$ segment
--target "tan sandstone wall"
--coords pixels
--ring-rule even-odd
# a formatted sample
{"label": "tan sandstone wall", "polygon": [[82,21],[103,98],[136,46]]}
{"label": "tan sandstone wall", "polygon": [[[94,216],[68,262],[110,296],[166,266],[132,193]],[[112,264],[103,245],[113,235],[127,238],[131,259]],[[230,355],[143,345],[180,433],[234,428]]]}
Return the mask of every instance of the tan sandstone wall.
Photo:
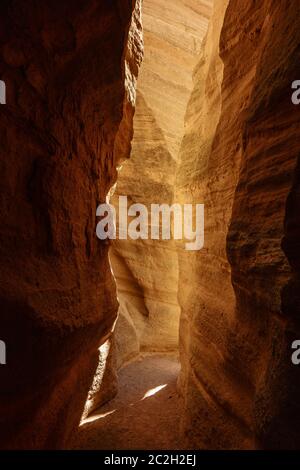
{"label": "tan sandstone wall", "polygon": [[0,369],[0,445],[4,448],[49,448],[62,447],[73,429],[77,426],[98,361],[98,348],[110,334],[118,309],[114,284],[108,260],[108,245],[96,239],[96,206],[105,200],[105,196],[116,177],[116,166],[120,158],[126,158],[130,150],[135,84],[142,53],[141,48],[140,3],[132,0],[99,1],[89,0],[74,2],[69,0],[36,2],[16,0],[0,3],[0,72],[7,85],[7,105],[0,107],[1,172],[0,289],[0,332],[7,345],[7,364]]}
{"label": "tan sandstone wall", "polygon": [[215,11],[203,52],[194,76],[194,89],[186,115],[186,131],[180,152],[181,164],[177,176],[177,193],[181,199],[205,204],[205,248],[197,254],[179,251],[180,285],[179,296],[182,313],[180,334],[182,369],[180,385],[185,400],[183,426],[190,446],[204,448],[294,448],[300,445],[299,427],[296,420],[299,415],[299,372],[291,363],[291,341],[299,336],[299,223],[296,214],[299,209],[299,165],[298,161],[300,142],[298,136],[300,110],[291,103],[291,82],[300,75],[299,64],[300,14],[297,2],[264,0],[260,2],[248,0],[215,1]]}
{"label": "tan sandstone wall", "polygon": [[[119,173],[116,191],[112,199],[113,204],[118,205],[118,195],[127,195],[129,205],[136,202],[145,204],[149,209],[151,203],[160,203],[172,204],[174,200],[174,189],[176,168],[180,144],[183,134],[185,109],[192,89],[192,71],[198,55],[211,11],[211,1],[179,0],[144,0],[142,13],[144,33],[145,55],[138,82],[137,105],[134,121],[134,135],[130,160],[125,163]],[[120,314],[116,329],[116,342],[117,358],[119,365],[142,350],[175,350],[178,345],[178,331],[180,310],[177,299],[178,281],[178,268],[176,246],[172,241],[130,240],[115,240],[111,254],[112,267],[117,281],[120,306]]]}

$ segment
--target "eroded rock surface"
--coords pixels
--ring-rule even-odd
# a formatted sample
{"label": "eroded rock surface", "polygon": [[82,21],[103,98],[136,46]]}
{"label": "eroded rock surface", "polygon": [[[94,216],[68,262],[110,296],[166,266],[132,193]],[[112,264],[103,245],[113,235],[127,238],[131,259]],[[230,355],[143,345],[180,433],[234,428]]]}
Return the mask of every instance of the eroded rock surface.
{"label": "eroded rock surface", "polygon": [[181,333],[181,356],[183,366],[180,383],[185,400],[184,429],[191,446],[206,448],[296,448],[300,446],[299,420],[299,372],[291,362],[291,341],[299,336],[299,224],[295,214],[299,209],[299,139],[298,135],[300,110],[291,104],[291,82],[300,75],[299,62],[300,18],[298,6],[290,2],[229,0],[215,2],[215,12],[201,58],[195,73],[195,87],[188,107],[186,123],[187,127],[181,150],[181,164],[177,177],[178,198],[205,204],[205,248],[197,255],[179,251],[180,278],[180,303],[182,310]]}
{"label": "eroded rock surface", "polygon": [[61,447],[79,421],[90,384],[98,363],[98,348],[110,333],[118,308],[114,283],[108,261],[108,245],[97,240],[95,232],[96,222],[96,206],[105,200],[106,194],[115,180],[117,160],[127,157],[130,150],[136,77],[141,58],[140,2],[129,0],[104,1],[86,0],[82,1],[40,2],[15,0],[0,3],[0,73],[7,86],[7,104],[0,107],[1,173],[2,178],[0,203],[2,220],[0,235],[0,303],[1,307],[0,332],[7,345],[7,364],[0,369],[0,446],[6,448],[46,448]]}
{"label": "eroded rock surface", "polygon": [[[134,137],[129,161],[125,162],[118,176],[117,188],[111,202],[117,206],[119,194],[128,196],[128,205],[135,203],[145,204],[150,211],[150,203],[170,204],[174,202],[175,175],[179,149],[183,133],[185,109],[192,89],[192,72],[206,31],[211,10],[211,1],[177,0],[143,0],[143,19],[145,54],[138,81],[137,104],[134,120]],[[177,299],[178,281],[178,268],[176,246],[172,241],[146,240],[128,240],[115,240],[111,254],[112,264],[118,287],[118,296],[120,303],[120,316],[116,328],[116,345],[119,364],[137,354],[141,350],[152,351],[175,350],[178,345],[178,331],[180,310]]]}

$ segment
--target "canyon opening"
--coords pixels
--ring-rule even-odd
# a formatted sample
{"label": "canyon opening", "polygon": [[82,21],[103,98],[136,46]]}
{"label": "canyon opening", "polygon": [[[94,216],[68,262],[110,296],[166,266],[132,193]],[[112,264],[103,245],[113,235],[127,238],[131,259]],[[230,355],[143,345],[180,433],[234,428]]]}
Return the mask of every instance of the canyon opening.
{"label": "canyon opening", "polygon": [[[4,450],[112,450],[116,454],[103,454],[105,463],[138,466],[134,450],[164,450],[163,458],[154,453],[147,464],[181,464],[175,450],[182,450],[183,464],[195,466],[197,450],[299,450],[300,330],[300,230],[299,165],[300,1],[286,0],[50,0],[6,0],[0,3],[0,143],[1,165],[0,322],[0,447]],[[115,452],[128,450],[122,458]]]}

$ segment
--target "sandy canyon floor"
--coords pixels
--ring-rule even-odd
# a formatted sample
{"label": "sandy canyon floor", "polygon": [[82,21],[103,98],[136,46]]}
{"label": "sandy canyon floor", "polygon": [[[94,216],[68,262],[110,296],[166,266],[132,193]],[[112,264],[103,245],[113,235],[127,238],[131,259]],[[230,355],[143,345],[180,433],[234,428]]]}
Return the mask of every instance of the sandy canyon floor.
{"label": "sandy canyon floor", "polygon": [[176,383],[180,367],[177,356],[173,354],[143,354],[137,359],[125,365],[119,372],[119,392],[115,398],[100,408],[81,424],[72,444],[72,448],[81,449],[105,449],[109,450],[120,449],[174,449],[183,447],[180,441],[179,429],[181,410],[181,400],[176,390]]}

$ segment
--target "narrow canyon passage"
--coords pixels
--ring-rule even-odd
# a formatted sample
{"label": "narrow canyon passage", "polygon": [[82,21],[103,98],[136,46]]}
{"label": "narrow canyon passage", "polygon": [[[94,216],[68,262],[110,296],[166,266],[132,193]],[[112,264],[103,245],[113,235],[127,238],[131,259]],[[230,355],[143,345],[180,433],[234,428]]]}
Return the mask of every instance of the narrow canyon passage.
{"label": "narrow canyon passage", "polygon": [[72,448],[79,449],[176,449],[182,448],[182,443],[180,439],[180,419],[182,411],[181,401],[178,395],[176,386],[179,369],[178,358],[176,354],[157,354],[153,353],[141,355],[124,366],[119,373],[119,392],[114,399],[89,415],[87,419],[83,421],[72,443]]}
{"label": "narrow canyon passage", "polygon": [[[122,239],[118,237],[111,241],[109,256],[112,271],[115,278],[119,303],[118,318],[112,334],[99,354],[99,363],[85,408],[84,417],[88,422],[80,426],[76,446],[83,448],[158,448],[183,448],[183,443],[179,439],[181,405],[176,386],[180,369],[179,360],[179,335],[180,307],[178,301],[178,279],[179,273],[177,249],[174,240],[157,240],[150,237],[146,239]],[[212,2],[172,1],[173,8],[159,1],[143,0],[143,18],[144,57],[137,82],[137,96],[130,156],[118,169],[118,180],[109,193],[109,199],[117,213],[116,224],[117,234],[119,229],[119,199],[126,198],[126,206],[139,203],[149,209],[153,203],[162,204],[173,204],[175,196],[175,182],[181,141],[183,137],[185,112],[193,87],[193,71],[197,62],[211,13]],[[152,396],[142,399],[151,390],[156,391]],[[157,223],[162,231],[162,216]]]}
{"label": "narrow canyon passage", "polygon": [[[76,449],[174,449],[189,446],[204,448],[260,448],[266,439],[271,446],[280,446],[276,425],[277,415],[276,403],[279,388],[289,396],[287,385],[296,370],[289,370],[289,347],[280,321],[281,295],[291,271],[281,245],[284,224],[285,202],[291,185],[294,160],[290,158],[288,176],[279,173],[279,179],[287,184],[281,190],[285,197],[274,198],[282,152],[277,145],[277,139],[296,141],[293,120],[297,116],[290,109],[289,100],[280,107],[276,99],[270,108],[267,88],[260,92],[259,66],[268,77],[267,65],[272,68],[258,47],[264,34],[267,45],[273,40],[268,24],[270,14],[285,27],[280,11],[267,1],[259,7],[252,2],[221,0],[217,2],[199,2],[197,11],[193,1],[175,1],[173,10],[158,0],[143,0],[144,59],[139,72],[130,157],[118,170],[117,184],[110,189],[109,200],[117,208],[119,199],[127,196],[128,204],[142,204],[149,209],[152,204],[205,203],[205,249],[199,253],[185,251],[183,244],[147,238],[113,240],[110,249],[110,261],[116,282],[119,305],[117,322],[112,335],[107,358],[100,355],[101,371],[89,401],[89,410],[73,444]],[[291,119],[289,136],[272,131]],[[294,422],[282,400],[281,412],[288,422]],[[263,170],[248,170],[248,160],[262,166]],[[249,292],[245,288],[252,277],[257,289]],[[275,98],[277,86],[289,88],[286,78],[274,87]],[[272,368],[284,375],[278,384]],[[282,60],[283,75],[291,65]],[[266,178],[270,187],[265,193],[262,189]],[[270,183],[269,164],[276,180]],[[171,354],[177,354],[178,344],[181,365]],[[244,41],[232,46],[241,33]],[[272,351],[278,347],[277,364]],[[178,392],[184,396],[184,403],[179,399]],[[252,186],[243,183],[251,179]],[[265,140],[258,136],[268,134]],[[257,154],[256,145],[262,150]],[[252,210],[254,217],[247,217]]]}
{"label": "narrow canyon passage", "polygon": [[[300,449],[300,345],[300,296],[300,138],[300,98],[291,95],[300,91],[300,0],[64,0],[6,0],[0,2],[0,83],[5,83],[5,100],[0,97],[0,155],[1,191],[0,268],[0,448],[7,449]],[[110,203],[118,220],[118,203],[125,198],[129,207],[142,205],[147,213],[152,206],[164,206],[156,225],[147,218],[145,238],[136,211],[128,215],[128,226],[134,217],[137,237],[121,237],[118,222],[102,239],[97,230],[104,217],[97,209]],[[193,216],[176,219],[174,206],[203,207],[203,244],[195,250],[186,248],[185,235],[163,237],[163,217],[168,211],[173,236],[180,225],[192,232]]]}

